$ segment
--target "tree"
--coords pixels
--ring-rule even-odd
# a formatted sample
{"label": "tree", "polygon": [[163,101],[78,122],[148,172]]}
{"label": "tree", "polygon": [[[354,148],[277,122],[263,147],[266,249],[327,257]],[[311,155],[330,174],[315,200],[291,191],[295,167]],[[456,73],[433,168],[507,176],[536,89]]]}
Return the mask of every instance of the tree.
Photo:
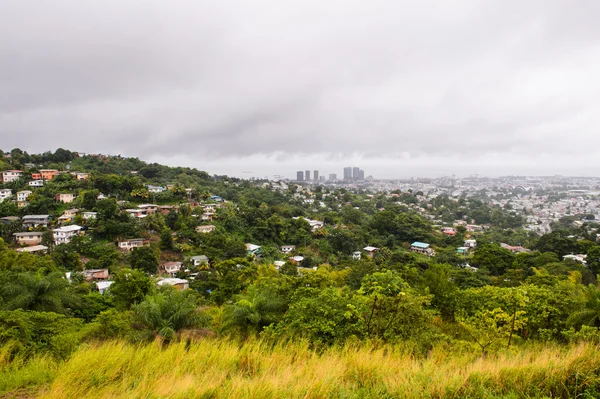
{"label": "tree", "polygon": [[586,294],[586,299],[585,308],[582,310],[574,312],[567,320],[568,324],[578,326],[585,325],[595,327],[600,329],[600,289],[594,285],[590,284],[587,289]]}
{"label": "tree", "polygon": [[145,246],[137,248],[133,248],[129,256],[129,262],[132,268],[142,270],[150,274],[156,274],[159,264],[159,251],[151,246]]}
{"label": "tree", "polygon": [[168,228],[164,228],[161,233],[160,236],[160,248],[164,250],[172,250],[173,248],[173,239],[172,230]]}
{"label": "tree", "polygon": [[39,311],[61,313],[65,313],[67,310],[65,305],[73,298],[68,290],[69,283],[61,272],[55,272],[45,276],[38,273],[19,273],[15,275],[7,276],[7,280],[3,281],[0,287],[0,295],[3,299],[5,309],[13,310],[18,309]]}
{"label": "tree", "polygon": [[457,300],[456,293],[458,289],[452,278],[452,268],[448,265],[441,265],[433,264],[424,272],[424,282],[429,291],[433,296],[431,304],[440,311],[442,318],[447,321],[454,321],[457,304]]}
{"label": "tree", "polygon": [[477,266],[489,270],[492,275],[501,275],[508,269],[511,267],[514,260],[514,254],[506,249],[494,244],[485,244],[477,247],[472,258],[472,263]]}
{"label": "tree", "polygon": [[121,309],[128,309],[133,305],[142,301],[145,297],[153,292],[154,288],[154,281],[142,271],[134,269],[122,269],[113,276],[113,283],[111,286],[109,291],[113,298],[116,306]]}
{"label": "tree", "polygon": [[168,342],[175,338],[176,334],[182,330],[188,328],[200,326],[203,321],[206,321],[206,316],[201,313],[196,304],[193,291],[179,291],[172,288],[169,288],[155,294],[147,296],[142,302],[133,306],[133,310],[135,318],[140,323],[156,337],[157,336]]}

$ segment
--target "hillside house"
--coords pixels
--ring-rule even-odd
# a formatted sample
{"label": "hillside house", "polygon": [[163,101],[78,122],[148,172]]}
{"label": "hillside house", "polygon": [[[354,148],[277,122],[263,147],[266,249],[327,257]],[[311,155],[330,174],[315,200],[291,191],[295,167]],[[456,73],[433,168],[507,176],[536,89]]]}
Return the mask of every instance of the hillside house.
{"label": "hillside house", "polygon": [[370,246],[368,246],[362,249],[368,254],[366,255],[370,258],[373,258],[374,256],[380,249],[376,247]]}
{"label": "hillside house", "polygon": [[47,253],[48,247],[43,245],[34,245],[34,246],[19,248],[16,249],[17,252],[23,252],[35,254],[43,254]]}
{"label": "hillside house", "polygon": [[284,245],[280,247],[281,252],[285,254],[288,254],[292,252],[296,249],[296,246],[294,245]]}
{"label": "hillside house", "polygon": [[352,258],[354,260],[361,260],[361,252],[359,251],[355,251],[354,253],[353,251]]}
{"label": "hillside house", "polygon": [[43,187],[44,185],[44,181],[40,179],[35,179],[37,180],[32,180],[28,182],[28,185],[31,187]]}
{"label": "hillside house", "polygon": [[142,204],[138,205],[139,210],[140,209],[147,215],[153,214],[156,213],[157,209],[157,205],[151,204]]}
{"label": "hillside house", "polygon": [[23,176],[23,171],[19,170],[7,170],[2,172],[2,181],[4,184],[8,183],[13,182],[19,179]]}
{"label": "hillside house", "polygon": [[176,278],[165,278],[157,283],[157,285],[162,286],[169,285],[174,287],[179,290],[184,290],[189,288],[189,284],[188,280]]}
{"label": "hillside house", "polygon": [[300,265],[304,258],[303,256],[293,256],[295,257],[290,257],[289,259],[291,262],[292,263],[296,265]]}
{"label": "hillside house", "polygon": [[144,246],[148,246],[150,243],[150,241],[146,239],[140,238],[136,239],[132,239],[121,241],[118,242],[118,248],[122,250],[130,251],[134,248],[139,248]]}
{"label": "hillside house", "polygon": [[247,252],[247,253],[249,256],[251,255],[255,256],[260,254],[260,248],[262,248],[258,245],[248,243],[245,244]]}
{"label": "hillside house", "polygon": [[47,227],[51,219],[50,215],[27,215],[22,218],[22,224],[24,228],[28,228]]}
{"label": "hillside house", "polygon": [[201,216],[201,220],[204,221],[212,221],[214,217],[214,213],[210,212],[204,212]]}
{"label": "hillside house", "polygon": [[23,246],[23,245],[28,246],[33,246],[41,244],[43,232],[35,232],[22,232],[14,233],[13,235],[15,238],[18,245]]}
{"label": "hillside house", "polygon": [[476,248],[477,246],[477,241],[473,239],[467,239],[469,240],[465,240],[463,246],[469,248]]}
{"label": "hillside house", "polygon": [[410,250],[413,252],[424,254],[430,256],[434,254],[433,250],[428,243],[416,242],[412,242]]}
{"label": "hillside house", "polygon": [[100,281],[96,282],[96,285],[100,294],[105,294],[103,293],[107,292],[110,287],[114,282],[112,281]]}
{"label": "hillside house", "polygon": [[126,212],[131,216],[137,219],[143,218],[147,216],[144,210],[140,209],[125,209],[125,213]]}
{"label": "hillside house", "polygon": [[167,189],[161,186],[147,185],[147,188],[150,193],[161,193],[165,191]]}
{"label": "hillside house", "polygon": [[209,260],[207,256],[205,255],[199,255],[195,256],[191,256],[190,260],[193,266],[198,267],[202,265],[207,265],[209,264]]}
{"label": "hillside house", "polygon": [[8,198],[12,196],[12,190],[10,189],[0,189],[0,202],[1,202]]}
{"label": "hillside house", "polygon": [[452,227],[443,227],[442,230],[443,234],[450,236],[455,236],[456,234],[456,229]]}
{"label": "hillside house", "polygon": [[215,231],[216,227],[213,225],[201,225],[203,226],[198,226],[195,228],[196,232],[201,233],[209,233]]}
{"label": "hillside house", "polygon": [[20,221],[20,218],[16,216],[8,216],[0,218],[0,223],[4,224],[5,225],[9,225],[16,222]]}
{"label": "hillside house", "polygon": [[18,192],[17,193],[17,202],[25,202],[29,196],[30,195],[32,194],[32,191],[27,190],[23,190]]}
{"label": "hillside house", "polygon": [[41,179],[44,180],[51,180],[58,175],[58,170],[52,169],[41,169],[40,171]]}
{"label": "hillside house", "polygon": [[510,251],[516,254],[517,253],[526,252],[530,252],[530,250],[525,248],[521,246],[515,246],[509,245],[505,243],[501,243],[500,246],[501,247]]}
{"label": "hillside house", "polygon": [[89,174],[87,173],[75,173],[75,176],[77,180],[88,180],[89,176]]}
{"label": "hillside house", "polygon": [[43,174],[34,172],[32,173],[31,174],[31,178],[35,180],[40,180],[42,179],[42,175]]}
{"label": "hillside house", "polygon": [[73,237],[82,234],[82,227],[77,225],[70,225],[68,226],[64,226],[53,230],[53,235],[54,241],[56,245],[64,243],[69,243]]}
{"label": "hillside house", "polygon": [[458,247],[457,249],[457,253],[463,255],[467,255],[470,248],[462,246],[464,247]]}
{"label": "hillside house", "polygon": [[160,268],[161,272],[170,276],[173,277],[180,271],[182,266],[182,262],[174,261],[170,261],[172,262],[166,262],[162,264]]}
{"label": "hillside house", "polygon": [[55,198],[57,201],[65,203],[69,203],[73,202],[74,198],[74,195],[71,193],[60,193],[62,194],[57,194]]}
{"label": "hillside house", "polygon": [[83,219],[88,220],[93,218],[97,218],[97,212],[83,212],[82,215]]}
{"label": "hillside house", "polygon": [[108,279],[109,275],[109,272],[107,268],[103,268],[105,269],[92,269],[84,270],[83,273],[85,277],[86,281],[93,281],[104,280]]}

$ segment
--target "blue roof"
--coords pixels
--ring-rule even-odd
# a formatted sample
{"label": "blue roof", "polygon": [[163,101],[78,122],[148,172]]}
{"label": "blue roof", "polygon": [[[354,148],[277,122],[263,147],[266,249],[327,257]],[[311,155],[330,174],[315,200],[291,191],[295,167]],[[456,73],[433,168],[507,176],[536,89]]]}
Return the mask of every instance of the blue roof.
{"label": "blue roof", "polygon": [[429,247],[430,245],[430,244],[419,242],[413,242],[411,245],[411,246],[420,248],[424,248],[425,249]]}

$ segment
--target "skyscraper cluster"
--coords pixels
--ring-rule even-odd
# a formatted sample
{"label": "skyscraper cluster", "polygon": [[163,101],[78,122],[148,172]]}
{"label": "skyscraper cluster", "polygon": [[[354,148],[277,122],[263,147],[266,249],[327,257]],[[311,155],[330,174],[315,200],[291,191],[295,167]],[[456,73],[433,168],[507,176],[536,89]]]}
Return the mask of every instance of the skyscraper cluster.
{"label": "skyscraper cluster", "polygon": [[[365,171],[357,167],[345,167],[343,173],[343,181],[360,181],[365,180]],[[313,170],[311,179],[311,170],[304,170],[306,171],[298,170],[296,177],[296,181],[302,182],[315,181],[325,181],[325,176],[319,174],[319,170]],[[329,174],[328,179],[330,181],[337,181],[337,174]]]}
{"label": "skyscraper cluster", "polygon": [[364,170],[363,170],[358,167],[345,167],[344,170],[344,180],[349,181],[358,181],[365,180],[365,174]]}

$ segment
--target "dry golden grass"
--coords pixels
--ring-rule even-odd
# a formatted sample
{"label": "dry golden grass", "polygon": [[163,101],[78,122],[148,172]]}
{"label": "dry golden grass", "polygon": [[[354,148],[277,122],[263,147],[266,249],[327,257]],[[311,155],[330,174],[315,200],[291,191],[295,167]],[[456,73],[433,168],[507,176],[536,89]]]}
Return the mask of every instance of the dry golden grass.
{"label": "dry golden grass", "polygon": [[204,340],[187,346],[183,343],[162,347],[158,344],[138,346],[117,342],[82,347],[72,358],[57,369],[55,382],[39,397],[48,399],[67,398],[336,398],[397,398],[574,397],[592,397],[600,387],[600,358],[598,347],[588,344],[567,348],[555,346],[534,346],[484,358],[475,353],[447,354],[440,350],[434,350],[425,358],[414,357],[400,346],[371,347],[367,345],[351,345],[341,348],[330,348],[321,353],[310,350],[305,342],[271,346],[257,340],[242,345],[226,340]]}

